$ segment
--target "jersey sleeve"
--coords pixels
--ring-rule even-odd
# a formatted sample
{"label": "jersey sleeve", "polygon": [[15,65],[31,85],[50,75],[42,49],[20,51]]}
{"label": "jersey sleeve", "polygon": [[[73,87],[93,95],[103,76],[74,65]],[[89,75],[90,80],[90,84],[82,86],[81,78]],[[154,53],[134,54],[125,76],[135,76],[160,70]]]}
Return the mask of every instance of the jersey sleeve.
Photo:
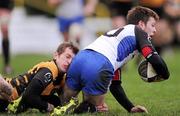
{"label": "jersey sleeve", "polygon": [[150,42],[150,37],[148,37],[148,34],[136,26],[135,29],[135,34],[137,42],[137,48],[140,53],[146,58],[150,55],[153,54],[157,54],[157,53],[153,46],[152,45],[151,40]]}
{"label": "jersey sleeve", "polygon": [[132,107],[134,107],[133,103],[130,101],[126,95],[126,94],[122,86],[121,85],[121,77],[122,79],[121,74],[121,69],[119,69],[115,71],[113,79],[110,86],[110,91],[111,93],[120,105],[124,106],[122,107],[124,108],[129,112],[130,112]]}
{"label": "jersey sleeve", "polygon": [[153,67],[158,75],[160,75],[162,78],[167,79],[168,79],[170,74],[169,73],[167,66],[165,62],[158,53],[157,53],[152,44],[149,37],[148,38],[148,34],[139,28],[137,27],[135,27],[135,34],[137,42],[137,48],[140,53],[145,57],[143,58],[146,58],[148,62],[150,62]]}
{"label": "jersey sleeve", "polygon": [[113,81],[121,81],[121,69],[119,69],[115,71],[114,74]]}
{"label": "jersey sleeve", "polygon": [[23,97],[22,97],[25,103],[23,104],[27,104],[31,107],[46,111],[47,107],[48,107],[48,103],[45,101],[41,99],[41,94],[42,92],[49,83],[53,80],[52,75],[52,74],[48,68],[43,68],[39,70],[34,77],[27,87],[23,95]]}

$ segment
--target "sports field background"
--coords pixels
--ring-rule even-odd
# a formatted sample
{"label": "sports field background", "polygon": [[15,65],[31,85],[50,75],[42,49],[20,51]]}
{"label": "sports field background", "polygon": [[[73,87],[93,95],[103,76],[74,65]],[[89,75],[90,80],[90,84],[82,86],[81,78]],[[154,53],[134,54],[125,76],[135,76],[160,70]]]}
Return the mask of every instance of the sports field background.
{"label": "sports field background", "polygon": [[[135,64],[135,60],[131,61],[123,72],[122,86],[123,86],[130,100],[135,104],[143,105],[144,106],[148,109],[149,113],[147,114],[132,114],[134,115],[138,115],[159,116],[179,116],[180,114],[180,86],[179,81],[180,81],[179,77],[180,73],[180,60],[179,62],[180,56],[180,48],[173,48],[173,52],[166,52],[163,56],[169,68],[170,72],[171,75],[169,80],[163,82],[151,83],[147,83],[142,81],[139,77],[137,73],[137,67]],[[41,61],[43,61],[51,59],[51,54],[47,55],[33,54],[24,54],[20,55],[21,54],[12,56],[11,64],[14,69],[14,73],[11,75],[7,75],[10,76],[16,76],[19,74],[23,73],[33,66],[34,65]],[[115,115],[119,116],[132,115],[128,113],[116,102],[116,101],[109,92],[106,98],[106,103],[108,104],[109,108],[109,113],[103,114],[94,114],[92,115],[112,116],[116,116]],[[42,114],[36,111],[29,111],[31,112],[26,112],[20,115],[45,115],[47,114]],[[0,56],[0,71],[2,71],[2,59]],[[86,114],[88,116],[93,114]],[[0,114],[1,115],[6,115],[4,114]]]}

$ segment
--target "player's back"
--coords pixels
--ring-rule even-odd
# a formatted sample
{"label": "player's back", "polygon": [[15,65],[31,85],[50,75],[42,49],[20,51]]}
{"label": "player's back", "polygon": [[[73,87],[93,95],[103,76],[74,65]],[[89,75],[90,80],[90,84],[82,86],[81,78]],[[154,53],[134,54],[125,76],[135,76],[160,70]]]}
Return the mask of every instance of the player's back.
{"label": "player's back", "polygon": [[91,49],[100,53],[107,57],[110,61],[114,67],[115,70],[120,67],[125,63],[131,59],[137,51],[136,45],[135,30],[135,25],[127,25],[122,28],[116,29],[117,30],[112,30],[103,35],[98,38],[91,44],[87,47],[85,48],[87,49]]}

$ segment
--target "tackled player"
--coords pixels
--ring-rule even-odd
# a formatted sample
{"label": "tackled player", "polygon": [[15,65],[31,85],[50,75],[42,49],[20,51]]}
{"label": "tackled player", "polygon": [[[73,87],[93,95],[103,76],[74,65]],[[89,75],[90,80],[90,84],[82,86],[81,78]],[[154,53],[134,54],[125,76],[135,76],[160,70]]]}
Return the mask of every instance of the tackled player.
{"label": "tackled player", "polygon": [[[53,60],[39,63],[25,73],[18,76],[14,78],[8,78],[2,79],[4,78],[0,77],[0,107],[0,111],[7,111],[7,107],[15,113],[18,113],[24,111],[28,108],[34,108],[38,109],[43,112],[48,112],[52,111],[54,107],[59,106],[61,103],[59,96],[53,94],[56,92],[60,94],[62,87],[64,84],[65,79],[65,75],[70,64],[73,58],[77,53],[79,49],[69,42],[65,42],[61,44],[60,44],[55,53],[54,52]],[[14,106],[10,106],[13,105],[9,102],[13,102],[13,101],[18,104],[13,104]],[[12,109],[15,107],[16,105],[17,109]]]}

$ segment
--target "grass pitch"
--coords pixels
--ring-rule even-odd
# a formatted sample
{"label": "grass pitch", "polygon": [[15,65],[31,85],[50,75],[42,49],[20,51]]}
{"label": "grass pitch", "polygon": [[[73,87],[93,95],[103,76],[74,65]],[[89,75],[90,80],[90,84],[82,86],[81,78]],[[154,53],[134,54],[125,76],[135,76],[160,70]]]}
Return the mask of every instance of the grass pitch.
{"label": "grass pitch", "polygon": [[[129,99],[136,105],[140,105],[145,106],[148,110],[149,114],[141,113],[131,114],[121,107],[109,92],[108,93],[106,97],[106,103],[108,104],[109,108],[109,112],[107,113],[83,114],[83,116],[90,116],[94,115],[101,116],[107,115],[105,116],[130,116],[128,115],[140,116],[144,115],[151,116],[179,116],[180,114],[180,83],[179,85],[180,79],[180,60],[179,62],[180,56],[180,48],[173,48],[173,53],[169,53],[169,52],[164,55],[163,56],[165,60],[166,61],[170,71],[170,76],[169,80],[163,82],[149,83],[142,81],[138,75],[137,71],[137,67],[135,64],[134,60],[131,61],[123,71],[122,74],[122,85]],[[13,77],[25,72],[26,71],[34,65],[41,61],[51,60],[51,55],[24,54],[24,55],[20,55],[12,56],[11,63],[14,70],[14,73],[11,75],[6,75]],[[40,115],[49,115],[47,114],[43,114],[37,111],[30,111],[20,114],[21,115],[29,115],[33,116]],[[2,71],[2,58],[0,58],[0,71]],[[0,115],[7,115],[2,113],[1,113]],[[8,114],[11,115],[13,114]]]}

